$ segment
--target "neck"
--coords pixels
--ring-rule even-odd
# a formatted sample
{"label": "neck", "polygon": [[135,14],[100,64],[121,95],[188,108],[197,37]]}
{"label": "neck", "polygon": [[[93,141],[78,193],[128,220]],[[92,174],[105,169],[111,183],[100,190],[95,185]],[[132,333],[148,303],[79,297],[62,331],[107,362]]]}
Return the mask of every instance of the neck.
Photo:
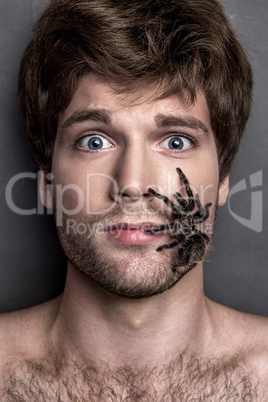
{"label": "neck", "polygon": [[69,264],[65,291],[63,296],[54,328],[54,341],[64,354],[71,354],[92,361],[96,364],[105,362],[112,366],[119,366],[136,363],[157,365],[164,361],[168,363],[166,356],[170,356],[170,361],[187,349],[189,352],[201,354],[210,346],[209,341],[211,330],[206,300],[203,293],[202,266],[200,265],[191,271],[175,286],[159,295],[143,299],[128,299],[113,295],[100,288],[86,276]]}

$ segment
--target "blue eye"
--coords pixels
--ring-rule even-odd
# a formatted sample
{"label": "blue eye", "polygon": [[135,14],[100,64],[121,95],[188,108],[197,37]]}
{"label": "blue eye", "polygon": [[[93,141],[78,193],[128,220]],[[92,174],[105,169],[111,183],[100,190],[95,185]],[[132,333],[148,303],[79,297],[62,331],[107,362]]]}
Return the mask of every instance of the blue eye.
{"label": "blue eye", "polygon": [[191,140],[186,137],[182,136],[175,135],[170,137],[169,137],[162,142],[162,143],[164,146],[164,147],[174,151],[178,151],[185,150],[191,147],[192,145],[192,144]]}
{"label": "blue eye", "polygon": [[92,151],[104,149],[109,148],[113,145],[106,139],[106,138],[100,135],[89,135],[82,138],[78,141],[78,146],[81,148],[86,149]]}

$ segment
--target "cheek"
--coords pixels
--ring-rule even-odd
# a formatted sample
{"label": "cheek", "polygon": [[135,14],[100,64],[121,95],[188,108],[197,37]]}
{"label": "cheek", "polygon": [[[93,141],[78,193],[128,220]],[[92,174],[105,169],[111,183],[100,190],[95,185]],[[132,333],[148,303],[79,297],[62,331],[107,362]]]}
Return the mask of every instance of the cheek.
{"label": "cheek", "polygon": [[53,183],[53,190],[54,206],[56,209],[56,214],[62,212],[66,215],[70,216],[74,216],[79,215],[81,211],[85,208],[86,203],[86,199],[84,191],[82,186],[77,183],[73,183],[72,181],[66,182],[68,181],[62,182],[56,181],[58,182]]}
{"label": "cheek", "polygon": [[198,194],[201,202],[204,204],[208,202],[212,202],[212,204],[216,204],[218,195],[218,180],[212,181],[214,180],[208,180],[207,182],[203,183],[199,186],[199,190]]}
{"label": "cheek", "polygon": [[198,168],[195,173],[198,185],[197,188],[200,199],[203,203],[211,202],[214,204],[216,203],[218,195],[219,181],[219,170],[216,149],[213,152],[205,157],[203,163],[198,164]]}
{"label": "cheek", "polygon": [[111,189],[114,193],[117,185],[113,178],[106,174],[100,173],[84,173],[82,169],[77,169],[73,168],[63,169],[55,168],[53,174],[53,186],[54,202],[56,205],[57,211],[61,211],[66,214],[74,216],[89,215],[96,212],[102,212],[111,207],[112,201],[110,197]]}

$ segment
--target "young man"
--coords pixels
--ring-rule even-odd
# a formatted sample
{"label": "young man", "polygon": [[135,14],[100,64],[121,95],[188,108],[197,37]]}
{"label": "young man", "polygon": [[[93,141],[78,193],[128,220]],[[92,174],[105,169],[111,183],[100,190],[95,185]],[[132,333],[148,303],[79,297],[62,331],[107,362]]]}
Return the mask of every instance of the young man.
{"label": "young man", "polygon": [[217,206],[224,205],[228,191],[228,174],[249,114],[252,83],[251,68],[217,0],[136,0],[132,1],[102,0],[52,0],[37,24],[33,39],[26,51],[21,65],[19,91],[22,109],[36,161],[43,173],[41,196],[45,207],[53,208],[61,244],[68,258],[68,273],[64,294],[55,300],[28,310],[4,315],[0,320],[2,349],[1,368],[1,400],[50,401],[266,401],[268,388],[268,324],[267,319],[239,313],[208,300],[203,293],[202,263],[211,242]]}

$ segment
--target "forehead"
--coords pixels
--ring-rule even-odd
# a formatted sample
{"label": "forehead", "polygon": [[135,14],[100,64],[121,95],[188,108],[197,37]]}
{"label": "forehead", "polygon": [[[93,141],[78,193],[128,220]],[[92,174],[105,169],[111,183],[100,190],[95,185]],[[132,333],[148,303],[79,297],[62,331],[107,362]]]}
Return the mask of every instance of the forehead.
{"label": "forehead", "polygon": [[76,90],[67,108],[59,115],[59,128],[74,114],[78,114],[87,110],[97,110],[106,111],[112,123],[117,120],[129,118],[136,118],[150,122],[150,120],[155,120],[155,116],[161,114],[187,117],[187,116],[196,118],[203,122],[210,130],[210,116],[205,96],[202,90],[197,90],[196,98],[194,102],[190,102],[187,96],[183,97],[176,95],[161,98],[162,90],[158,85],[152,85],[145,86],[135,91],[121,93],[113,84],[101,77],[93,73],[89,73],[82,77]]}

